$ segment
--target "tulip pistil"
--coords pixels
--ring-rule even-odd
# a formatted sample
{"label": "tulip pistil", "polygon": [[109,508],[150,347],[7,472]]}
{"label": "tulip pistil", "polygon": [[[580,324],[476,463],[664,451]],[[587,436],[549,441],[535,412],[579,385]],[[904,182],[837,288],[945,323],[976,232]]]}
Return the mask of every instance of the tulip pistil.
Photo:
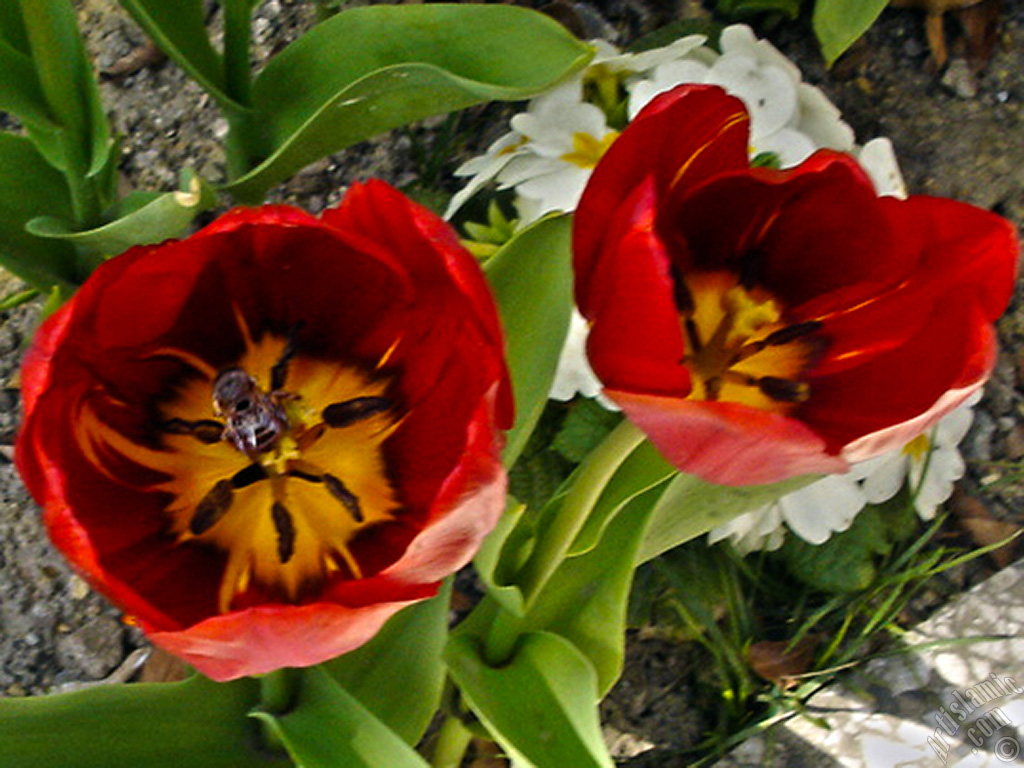
{"label": "tulip pistil", "polygon": [[823,347],[824,339],[819,333],[822,323],[815,321],[786,323],[780,302],[766,290],[743,280],[738,274],[724,271],[695,271],[674,275],[674,292],[687,352],[683,360],[691,375],[691,399],[735,402],[778,413],[787,413],[810,397],[810,386],[800,378],[811,366]]}

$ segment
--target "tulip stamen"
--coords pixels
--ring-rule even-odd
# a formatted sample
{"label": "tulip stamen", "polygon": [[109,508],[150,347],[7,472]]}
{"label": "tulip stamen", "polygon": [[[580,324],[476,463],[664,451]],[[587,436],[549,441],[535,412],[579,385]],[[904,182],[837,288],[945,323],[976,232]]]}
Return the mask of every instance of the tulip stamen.
{"label": "tulip stamen", "polygon": [[167,507],[171,534],[182,544],[193,542],[223,550],[226,559],[218,599],[219,610],[228,612],[239,597],[252,590],[268,592],[287,602],[299,602],[331,579],[361,579],[366,569],[353,542],[370,528],[393,520],[400,504],[392,489],[384,443],[403,421],[388,393],[389,378],[382,371],[308,356],[296,340],[298,325],[285,337],[267,334],[255,341],[244,329],[245,351],[234,364],[201,376],[185,376],[172,399],[163,404],[154,422],[161,437],[161,449],[145,455],[147,464],[170,478],[157,487],[173,498]]}
{"label": "tulip stamen", "polygon": [[271,511],[273,524],[277,534],[277,552],[279,561],[283,565],[289,562],[294,554],[295,548],[296,531],[293,517],[283,503],[276,501],[272,505]]}
{"label": "tulip stamen", "polygon": [[778,413],[786,413],[810,398],[810,385],[801,378],[817,358],[825,341],[818,333],[823,324],[816,320],[786,323],[780,302],[764,288],[745,285],[757,271],[758,259],[752,256],[745,261],[740,274],[727,271],[673,273],[676,304],[680,309],[680,318],[686,350],[683,360],[691,375],[691,399],[735,402]]}
{"label": "tulip stamen", "polygon": [[233,501],[234,491],[230,480],[220,480],[213,487],[199,502],[189,522],[189,530],[195,536],[199,536],[206,532],[219,522],[229,510]]}

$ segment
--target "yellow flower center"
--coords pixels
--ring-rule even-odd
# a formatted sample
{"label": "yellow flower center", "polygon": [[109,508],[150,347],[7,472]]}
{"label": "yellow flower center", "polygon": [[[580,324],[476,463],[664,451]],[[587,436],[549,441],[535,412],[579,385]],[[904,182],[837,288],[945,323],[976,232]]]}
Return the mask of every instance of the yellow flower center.
{"label": "yellow flower center", "polygon": [[584,169],[593,169],[618,136],[618,132],[612,131],[599,140],[587,133],[577,131],[573,135],[573,150],[562,155],[561,159]]}
{"label": "yellow flower center", "polygon": [[763,288],[740,285],[740,276],[728,271],[692,271],[676,278],[676,300],[687,351],[683,362],[691,373],[691,399],[734,402],[778,413],[788,413],[810,396],[809,385],[800,379],[821,349],[823,340],[817,333],[821,324],[815,321],[791,324],[786,322],[779,301]]}
{"label": "yellow flower center", "polygon": [[922,433],[905,445],[902,450],[903,454],[907,455],[917,462],[923,461],[930,449],[930,442],[928,436]]}
{"label": "yellow flower center", "polygon": [[366,528],[393,519],[399,504],[390,485],[382,445],[399,423],[387,395],[388,379],[359,368],[294,353],[287,338],[268,334],[253,343],[240,318],[248,347],[235,366],[219,372],[181,350],[162,350],[158,355],[186,360],[198,374],[184,379],[172,397],[159,406],[160,450],[140,446],[84,412],[82,424],[87,452],[99,460],[111,449],[169,477],[150,489],[167,494],[168,533],[179,545],[198,544],[220,548],[227,556],[219,591],[219,610],[229,611],[235,598],[253,586],[287,601],[297,601],[319,588],[327,578],[340,572],[353,579],[364,576],[350,544]]}

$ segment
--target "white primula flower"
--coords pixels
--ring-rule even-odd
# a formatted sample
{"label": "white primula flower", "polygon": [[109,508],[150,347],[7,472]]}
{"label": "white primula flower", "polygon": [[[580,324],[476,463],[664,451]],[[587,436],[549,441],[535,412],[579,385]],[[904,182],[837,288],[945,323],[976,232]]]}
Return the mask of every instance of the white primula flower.
{"label": "white primula flower", "polygon": [[855,144],[852,129],[842,121],[839,112],[818,89],[801,82],[800,70],[767,41],[758,39],[747,25],[733,25],[723,30],[720,40],[721,56],[716,55],[705,48],[689,52],[685,58],[661,63],[645,76],[628,84],[630,120],[658,94],[684,83],[716,84],[743,101],[751,118],[751,155],[769,152],[777,155],[783,168],[798,165],[818,148],[825,147],[849,152]]}
{"label": "white primula flower", "polygon": [[522,226],[549,212],[574,210],[594,166],[618,134],[610,128],[600,108],[582,100],[582,77],[576,77],[532,100],[526,112],[515,115],[510,123],[513,130],[491,145],[486,155],[470,160],[455,171],[456,175],[472,177],[468,185],[453,198],[445,215],[450,218],[465,201],[492,180],[497,180],[500,189],[515,188],[519,198],[516,202]]}
{"label": "white primula flower", "polygon": [[858,512],[867,503],[856,474],[851,472],[843,475],[829,475],[756,510],[738,516],[727,523],[711,530],[708,535],[709,545],[728,537],[743,555],[759,549],[773,550],[782,545],[786,527],[811,544],[823,544],[833,533],[847,530]]}
{"label": "white primula flower", "polygon": [[874,184],[877,192],[881,196],[891,196],[904,199],[908,196],[904,180],[896,159],[892,142],[887,138],[882,137],[871,140],[861,147],[857,155],[858,162],[867,173]]}
{"label": "white primula flower", "polygon": [[596,399],[606,410],[619,411],[619,407],[602,394],[602,385],[590,366],[586,353],[586,344],[589,328],[585,319],[574,307],[568,332],[557,367],[549,398],[564,402],[573,399],[577,394]]}
{"label": "white primula flower", "polygon": [[980,390],[963,404],[940,420],[932,431],[918,436],[901,449],[861,463],[865,465],[864,493],[870,503],[881,503],[895,496],[908,479],[917,514],[926,521],[934,518],[937,507],[952,494],[954,483],[964,475],[965,465],[958,449],[959,444],[967,433],[973,420],[973,408],[981,398]]}
{"label": "white primula flower", "polygon": [[973,419],[973,406],[981,399],[980,391],[958,408],[943,417],[929,434],[919,436],[897,451],[854,464],[848,474],[828,476],[761,508],[741,515],[709,532],[707,541],[712,544],[727,538],[743,555],[758,550],[773,550],[781,546],[787,528],[811,544],[821,544],[834,533],[848,529],[857,513],[868,503],[879,504],[895,496],[908,480],[918,515],[926,521],[934,518],[937,507],[951,495],[954,482],[964,475],[965,466],[957,447],[969,429]]}

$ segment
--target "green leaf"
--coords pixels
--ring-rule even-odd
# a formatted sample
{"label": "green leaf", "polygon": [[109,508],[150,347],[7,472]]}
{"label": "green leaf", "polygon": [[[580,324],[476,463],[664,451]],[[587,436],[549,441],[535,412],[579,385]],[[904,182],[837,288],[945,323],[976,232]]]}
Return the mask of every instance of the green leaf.
{"label": "green leaf", "polygon": [[212,188],[191,172],[184,181],[183,190],[153,196],[142,192],[137,200],[142,204],[137,206],[131,197],[121,202],[126,211],[123,216],[94,229],[79,231],[68,221],[54,216],[40,216],[30,220],[26,226],[28,232],[36,236],[70,243],[90,253],[112,256],[123,252],[132,246],[157,243],[183,235],[197,214],[214,206],[218,202]]}
{"label": "green leaf", "polygon": [[676,473],[675,468],[666,461],[649,441],[643,441],[625,460],[605,486],[597,502],[589,513],[586,522],[574,541],[569,551],[573,555],[581,554],[596,546],[610,520],[614,519],[622,507],[638,495],[663,484]]}
{"label": "green leaf", "polygon": [[24,27],[31,51],[31,56],[39,90],[43,94],[49,115],[64,131],[67,166],[60,166],[82,178],[96,175],[110,162],[113,149],[110,126],[101,102],[98,87],[78,29],[75,9],[69,0],[20,0]]}
{"label": "green leaf", "polygon": [[313,667],[301,671],[301,680],[296,700],[288,711],[277,714],[259,710],[252,712],[251,716],[265,723],[279,738],[300,768],[429,768],[426,761],[342,687],[323,668]]}
{"label": "green leaf", "polygon": [[516,423],[508,435],[503,457],[507,466],[513,464],[524,447],[546,404],[568,328],[572,310],[571,217],[557,216],[543,219],[523,231],[502,248],[484,267],[496,300],[506,334],[506,355],[511,374],[516,407]]}
{"label": "green leaf", "polygon": [[418,5],[377,5],[349,9],[316,26],[271,60],[253,84],[252,101],[257,113],[240,141],[263,163],[226,188],[241,199],[260,199],[267,189],[314,161],[384,131],[427,117],[490,100],[521,100],[545,90],[589,61],[593,51],[548,17],[526,8],[503,5],[422,4]]}
{"label": "green leaf", "polygon": [[597,708],[598,700],[597,675],[587,658],[568,640],[547,632],[532,632],[522,636],[513,657],[499,668],[486,665],[475,638],[464,635],[451,639],[446,654],[451,674],[473,711],[504,750],[518,765],[542,768],[612,768],[613,764],[602,738]]}
{"label": "green leaf", "polygon": [[180,683],[103,686],[66,694],[19,699],[0,699],[0,768],[25,768],[32,765],[49,768],[110,768],[114,766],[143,766],[149,768],[282,768],[291,762],[257,749],[258,729],[246,716],[259,698],[258,683],[250,678],[220,685],[198,676]]}
{"label": "green leaf", "polygon": [[693,476],[681,473],[670,483],[653,511],[650,526],[640,549],[638,563],[645,562],[670,549],[698,536],[744,512],[758,508],[817,480],[820,476],[808,475],[771,484],[752,486],[725,486],[708,483]]}
{"label": "green leaf", "polygon": [[450,579],[436,597],[408,607],[390,619],[371,641],[357,649],[321,666],[350,694],[408,744],[414,746],[422,737],[440,703],[446,673],[442,655],[447,638],[448,616],[451,592]]}
{"label": "green leaf", "polygon": [[553,632],[567,639],[589,659],[597,674],[599,696],[606,694],[621,673],[629,594],[635,568],[635,558],[651,512],[660,494],[660,487],[655,487],[634,496],[620,507],[618,512],[608,524],[599,542],[583,554],[567,558],[544,585],[526,619],[526,627]]}
{"label": "green leaf", "polygon": [[73,209],[64,177],[45,161],[28,138],[0,133],[0,265],[47,293],[56,284],[68,288],[76,282],[75,253],[70,244],[38,238],[25,230],[25,223],[35,217],[46,214],[73,218]]}
{"label": "green leaf", "polygon": [[827,65],[831,66],[841,54],[847,50],[853,42],[867,31],[888,4],[888,0],[817,0],[813,14],[813,27]]}
{"label": "green leaf", "polygon": [[121,4],[156,44],[223,107],[232,106],[237,109],[242,108],[228,97],[225,85],[223,57],[212,47],[205,28],[203,0],[120,0]]}

